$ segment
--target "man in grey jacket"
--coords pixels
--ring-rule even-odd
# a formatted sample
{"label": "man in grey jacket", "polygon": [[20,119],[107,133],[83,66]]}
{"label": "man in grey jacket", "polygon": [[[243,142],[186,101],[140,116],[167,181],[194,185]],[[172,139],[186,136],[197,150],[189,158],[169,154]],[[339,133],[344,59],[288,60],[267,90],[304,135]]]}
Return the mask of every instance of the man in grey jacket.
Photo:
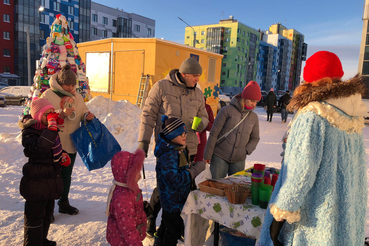
{"label": "man in grey jacket", "polygon": [[[144,150],[147,156],[150,140],[155,128],[154,138],[156,142],[162,129],[161,115],[166,114],[169,118],[173,117],[180,118],[188,127],[187,139],[186,141],[192,161],[197,153],[198,138],[195,131],[191,129],[192,122],[195,116],[202,118],[197,130],[199,132],[203,131],[207,126],[208,122],[208,115],[205,107],[204,98],[202,91],[196,87],[196,85],[202,73],[202,66],[193,58],[188,58],[181,64],[180,68],[171,70],[167,76],[162,80],[156,82],[150,91],[144,105],[142,113],[138,139],[140,148]],[[151,197],[150,204],[154,211],[152,215],[148,217],[147,233],[151,237],[156,230],[155,220],[160,209],[159,193],[157,188],[155,188]]]}

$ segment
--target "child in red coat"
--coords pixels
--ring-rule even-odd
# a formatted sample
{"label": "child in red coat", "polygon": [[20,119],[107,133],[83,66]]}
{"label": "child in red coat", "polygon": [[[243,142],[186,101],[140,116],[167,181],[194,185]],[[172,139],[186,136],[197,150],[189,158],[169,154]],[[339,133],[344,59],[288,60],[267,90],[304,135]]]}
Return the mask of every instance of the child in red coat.
{"label": "child in red coat", "polygon": [[143,207],[143,200],[141,191],[139,188],[137,183],[141,177],[140,172],[142,168],[145,157],[144,151],[139,149],[134,153],[130,153],[126,151],[121,151],[114,155],[111,162],[111,166],[114,178],[113,185],[110,189],[109,194],[106,214],[108,217],[106,237],[108,242],[113,246],[123,246],[127,245],[134,246],[142,246],[142,240],[144,240],[146,236],[147,219]]}

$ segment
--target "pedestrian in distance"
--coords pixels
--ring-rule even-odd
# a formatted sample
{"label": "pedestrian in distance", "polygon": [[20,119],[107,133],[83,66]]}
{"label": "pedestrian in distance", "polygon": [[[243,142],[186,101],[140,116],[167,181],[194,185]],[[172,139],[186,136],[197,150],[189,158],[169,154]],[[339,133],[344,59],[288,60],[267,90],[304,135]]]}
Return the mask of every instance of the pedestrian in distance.
{"label": "pedestrian in distance", "polygon": [[210,168],[213,179],[219,179],[243,170],[245,169],[245,164],[246,156],[251,154],[255,149],[260,139],[259,132],[259,122],[257,114],[253,112],[257,103],[261,98],[261,91],[258,83],[254,81],[250,81],[243,90],[242,93],[235,95],[228,106],[222,108],[215,119],[205,149],[204,159],[206,163],[210,163]]}
{"label": "pedestrian in distance", "polygon": [[23,176],[20,183],[20,194],[25,198],[24,219],[24,246],[33,246],[37,245],[48,246],[55,246],[56,242],[47,239],[49,229],[53,212],[55,200],[60,198],[63,190],[63,182],[61,176],[61,166],[66,166],[70,165],[70,159],[67,153],[63,151],[60,139],[58,133],[60,125],[64,123],[63,119],[59,118],[59,114],[54,112],[54,108],[48,100],[42,98],[32,100],[30,111],[30,115],[23,116],[22,120],[17,123],[22,130],[22,144],[24,148],[24,155],[28,158],[28,162],[24,165],[22,170]]}
{"label": "pedestrian in distance", "polygon": [[273,113],[275,112],[277,103],[277,98],[274,92],[274,90],[275,89],[271,88],[267,96],[266,97],[264,107],[265,111],[266,109],[267,115],[267,121],[272,122]]}
{"label": "pedestrian in distance", "polygon": [[[142,111],[140,129],[139,127],[138,147],[144,150],[147,156],[151,137],[154,130],[154,140],[157,142],[159,134],[162,130],[162,125],[161,116],[166,115],[169,117],[176,117],[182,120],[187,126],[191,126],[194,117],[200,117],[201,121],[196,130],[189,128],[186,140],[192,162],[197,152],[198,138],[195,132],[202,132],[207,126],[209,122],[202,91],[196,86],[202,73],[202,68],[198,61],[193,58],[189,58],[184,60],[179,69],[172,69],[164,79],[155,83],[149,93]],[[148,218],[148,225],[147,230],[148,236],[152,237],[156,229],[156,219],[161,207],[159,197],[159,190],[155,188],[150,199],[150,205],[154,211]]]}
{"label": "pedestrian in distance", "polygon": [[335,54],[327,51],[319,51],[312,55],[306,62],[304,69],[304,83],[295,89],[293,97],[287,109],[292,111],[297,110],[290,129],[282,167],[267,210],[258,246],[276,245],[323,246],[338,245],[353,246],[364,245],[367,201],[367,185],[365,153],[365,148],[363,135],[364,121],[363,116],[367,109],[361,98],[365,91],[364,80],[359,76],[346,80],[342,80],[343,72],[341,61]]}
{"label": "pedestrian in distance", "polygon": [[163,211],[161,224],[158,230],[155,234],[155,241],[154,246],[173,246],[177,245],[177,240],[180,239],[184,231],[184,225],[183,220],[180,214],[182,209],[193,186],[195,177],[205,169],[205,161],[195,162],[191,162],[189,154],[189,150],[186,145],[186,140],[188,132],[187,127],[181,119],[174,117],[169,118],[163,114],[162,119],[163,124],[162,127],[163,131],[159,134],[159,138],[156,145],[154,154],[157,158],[156,170],[160,199]]}
{"label": "pedestrian in distance", "polygon": [[278,102],[281,109],[281,114],[282,122],[280,123],[286,123],[288,115],[288,112],[287,107],[291,99],[290,93],[289,91],[285,91],[287,92],[280,98]]}
{"label": "pedestrian in distance", "polygon": [[75,207],[71,206],[69,202],[69,194],[71,183],[71,178],[77,152],[70,135],[80,127],[80,123],[83,119],[85,114],[87,114],[87,121],[93,120],[94,116],[87,107],[82,96],[78,93],[76,93],[76,88],[77,78],[75,73],[71,69],[70,65],[65,65],[62,70],[55,74],[50,79],[50,88],[40,96],[49,100],[61,117],[64,117],[64,130],[59,132],[60,139],[64,149],[67,152],[71,159],[71,164],[67,167],[62,167],[61,174],[64,186],[62,195],[57,203],[59,206],[59,213],[74,215],[79,213],[79,210]]}
{"label": "pedestrian in distance", "polygon": [[142,169],[145,157],[145,153],[142,149],[138,149],[133,153],[125,151],[120,151],[113,156],[111,163],[112,172],[114,177],[113,184],[110,189],[107,204],[107,209],[106,214],[108,217],[106,232],[106,238],[110,245],[115,246],[130,246],[128,245],[142,246],[142,242],[146,236],[146,228],[147,218],[144,211],[142,193],[138,186],[138,182],[141,177],[140,173]]}

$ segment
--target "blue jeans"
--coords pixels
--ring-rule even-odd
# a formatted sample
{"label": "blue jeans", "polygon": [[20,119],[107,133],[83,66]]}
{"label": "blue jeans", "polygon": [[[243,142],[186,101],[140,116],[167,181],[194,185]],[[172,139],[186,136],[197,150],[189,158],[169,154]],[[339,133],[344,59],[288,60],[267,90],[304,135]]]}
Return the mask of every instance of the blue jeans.
{"label": "blue jeans", "polygon": [[212,176],[213,179],[218,179],[225,178],[228,174],[229,176],[234,174],[245,169],[245,161],[231,162],[226,161],[223,159],[213,154],[210,165],[210,169]]}
{"label": "blue jeans", "polygon": [[282,121],[287,121],[288,112],[286,108],[282,108],[281,111],[281,115]]}

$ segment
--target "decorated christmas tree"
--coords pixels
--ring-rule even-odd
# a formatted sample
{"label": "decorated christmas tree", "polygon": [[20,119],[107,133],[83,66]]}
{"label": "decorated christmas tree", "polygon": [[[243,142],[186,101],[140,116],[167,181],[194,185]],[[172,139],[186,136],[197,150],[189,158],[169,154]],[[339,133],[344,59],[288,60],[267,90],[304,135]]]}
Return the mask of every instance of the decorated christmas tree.
{"label": "decorated christmas tree", "polygon": [[31,88],[31,92],[25,109],[23,114],[28,114],[31,101],[40,97],[43,92],[50,88],[49,83],[51,76],[61,70],[63,66],[68,64],[71,66],[71,70],[77,75],[77,87],[76,91],[81,94],[85,101],[87,101],[91,98],[89,85],[86,76],[86,67],[79,54],[76,44],[72,35],[69,30],[68,23],[64,15],[58,14],[51,27],[50,37],[47,38],[46,43],[43,47],[43,52],[38,64],[33,81],[34,82]]}

